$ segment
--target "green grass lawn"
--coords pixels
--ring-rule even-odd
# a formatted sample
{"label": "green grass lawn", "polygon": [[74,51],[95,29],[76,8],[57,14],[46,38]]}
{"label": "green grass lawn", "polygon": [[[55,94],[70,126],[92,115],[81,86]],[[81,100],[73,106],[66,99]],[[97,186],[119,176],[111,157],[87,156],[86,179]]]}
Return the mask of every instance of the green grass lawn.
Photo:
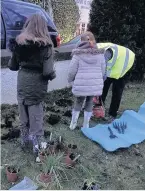
{"label": "green grass lawn", "polygon": [[[80,163],[73,169],[67,169],[66,173],[68,177],[68,180],[61,178],[60,181],[63,189],[74,190],[79,190],[82,186],[85,179],[89,179],[94,178],[97,183],[101,186],[101,189],[112,190],[118,189],[123,190],[134,190],[145,189],[145,142],[138,145],[134,145],[127,149],[123,149],[112,153],[107,152],[100,147],[99,145],[92,142],[85,137],[83,135],[80,130],[70,131],[67,125],[62,124],[64,123],[59,123],[59,124],[52,126],[45,124],[45,129],[51,131],[55,137],[61,136],[64,137],[67,143],[77,144],[78,148],[78,152],[81,156],[80,159]],[[31,152],[23,153],[19,146],[19,138],[18,140],[4,141],[1,147],[1,166],[2,170],[1,183],[1,189],[8,189],[12,186],[9,182],[8,184],[5,173],[5,165],[10,164],[16,165],[20,167],[20,181],[25,176],[29,177],[37,183],[40,189],[59,189],[55,186],[46,188],[38,183],[36,179],[41,170],[41,165],[34,162],[34,158]],[[131,84],[125,89],[120,107],[120,111],[122,112],[127,109],[132,109],[137,111],[142,103],[145,102],[145,83],[141,84]],[[110,92],[106,103],[106,107],[108,108],[110,101]],[[79,125],[81,125],[83,118],[81,117],[79,121]],[[92,122],[91,126],[97,124],[96,120]],[[70,122],[71,118],[68,118],[68,122]]]}

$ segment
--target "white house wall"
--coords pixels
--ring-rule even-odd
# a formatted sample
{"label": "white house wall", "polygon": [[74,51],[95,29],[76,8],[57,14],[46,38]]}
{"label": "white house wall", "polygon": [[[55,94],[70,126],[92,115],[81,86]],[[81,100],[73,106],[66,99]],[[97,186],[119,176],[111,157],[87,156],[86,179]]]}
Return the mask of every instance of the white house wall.
{"label": "white house wall", "polygon": [[92,0],[75,0],[79,8],[80,12],[80,23],[88,23],[89,21],[89,16],[91,5],[90,7]]}

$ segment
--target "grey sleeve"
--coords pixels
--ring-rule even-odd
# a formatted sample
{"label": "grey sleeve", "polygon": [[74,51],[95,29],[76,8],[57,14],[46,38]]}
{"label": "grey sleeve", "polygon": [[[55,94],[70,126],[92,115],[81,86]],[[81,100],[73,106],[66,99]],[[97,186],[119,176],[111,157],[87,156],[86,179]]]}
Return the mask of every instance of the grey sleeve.
{"label": "grey sleeve", "polygon": [[8,64],[8,68],[13,71],[18,71],[19,69],[19,64],[16,53],[14,52],[13,51],[12,56],[9,61]]}
{"label": "grey sleeve", "polygon": [[103,54],[102,57],[102,62],[101,66],[102,72],[103,78],[106,73],[106,64],[105,59]]}
{"label": "grey sleeve", "polygon": [[113,52],[110,48],[106,50],[105,55],[105,59],[106,63],[111,59],[113,55]]}
{"label": "grey sleeve", "polygon": [[48,80],[52,80],[56,77],[54,67],[54,61],[53,57],[54,57],[53,53],[53,49],[51,48],[50,48],[48,50],[47,48],[47,52],[46,50],[44,55],[43,62],[43,77]]}
{"label": "grey sleeve", "polygon": [[70,64],[69,68],[68,77],[68,82],[70,83],[74,81],[75,79],[75,77],[77,73],[79,65],[79,59],[78,61],[77,56],[73,56],[73,57]]}

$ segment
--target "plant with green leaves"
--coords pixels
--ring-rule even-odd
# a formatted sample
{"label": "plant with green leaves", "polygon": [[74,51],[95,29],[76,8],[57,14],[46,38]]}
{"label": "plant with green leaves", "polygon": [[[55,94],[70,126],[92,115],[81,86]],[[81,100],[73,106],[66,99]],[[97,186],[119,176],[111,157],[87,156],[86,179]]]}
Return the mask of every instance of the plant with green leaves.
{"label": "plant with green leaves", "polygon": [[[57,188],[62,189],[61,180],[64,176],[66,180],[67,179],[66,168],[66,166],[64,162],[63,163],[64,159],[64,154],[62,153],[57,153],[59,154],[49,155],[45,158],[45,160],[42,164],[43,173],[46,175],[48,175],[48,174],[52,176],[51,182],[47,184],[45,184],[45,187],[52,186],[57,186]],[[42,184],[42,182],[40,182],[39,177],[38,175],[37,180],[38,182]]]}
{"label": "plant with green leaves", "polygon": [[74,34],[76,29],[76,25],[79,20],[80,16],[79,11],[79,9],[75,1],[76,0],[51,0],[52,4],[53,13],[54,21],[58,29],[62,39],[64,42],[68,41],[74,37]]}

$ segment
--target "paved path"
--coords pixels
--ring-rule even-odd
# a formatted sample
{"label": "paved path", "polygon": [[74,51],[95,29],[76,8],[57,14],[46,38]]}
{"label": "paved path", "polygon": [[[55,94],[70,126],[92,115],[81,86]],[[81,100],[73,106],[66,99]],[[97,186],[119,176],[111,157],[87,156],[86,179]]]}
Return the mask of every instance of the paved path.
{"label": "paved path", "polygon": [[[17,85],[17,72],[10,71],[9,69],[1,69],[1,103],[4,103],[13,104],[17,103],[16,91]],[[55,64],[56,71],[56,75],[57,75],[56,79],[49,83],[48,90],[49,91],[55,90],[58,89],[65,88],[67,85],[67,78],[68,68],[70,61],[60,61]]]}

